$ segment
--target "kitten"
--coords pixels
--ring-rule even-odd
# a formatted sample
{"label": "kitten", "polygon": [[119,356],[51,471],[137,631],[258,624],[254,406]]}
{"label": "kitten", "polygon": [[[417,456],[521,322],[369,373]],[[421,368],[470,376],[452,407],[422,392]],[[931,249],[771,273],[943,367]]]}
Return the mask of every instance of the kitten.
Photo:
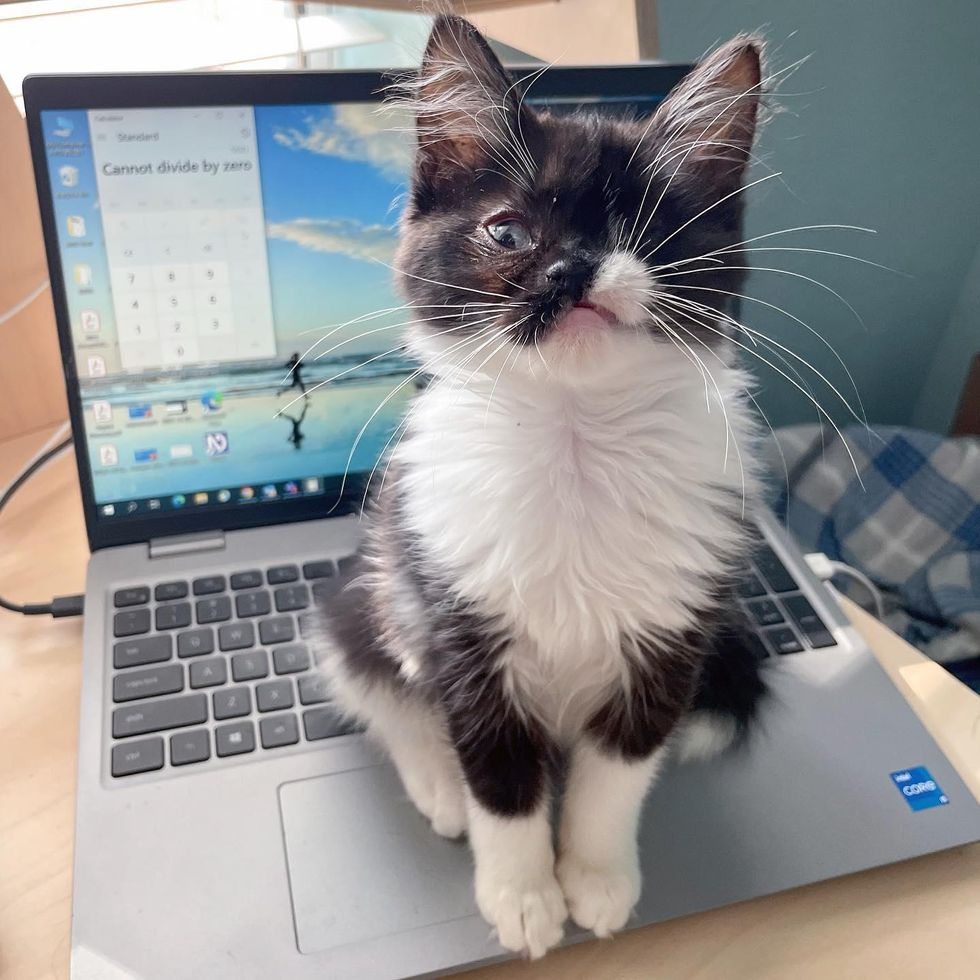
{"label": "kitten", "polygon": [[[411,96],[419,140],[397,261],[401,289],[417,311],[409,346],[432,379],[413,405],[383,488],[371,503],[359,574],[328,608],[322,662],[341,707],[364,722],[390,753],[408,795],[439,835],[470,836],[478,906],[505,947],[537,957],[561,940],[566,915],[601,937],[623,927],[641,891],[635,834],[642,802],[676,732],[700,733],[703,749],[741,737],[764,692],[752,656],[738,643],[731,589],[751,540],[741,517],[758,493],[754,422],[745,402],[749,379],[733,362],[724,302],[740,285],[744,258],[738,250],[690,261],[740,242],[742,178],[754,134],[760,94],[760,42],[738,37],[704,61],[660,106],[651,121],[548,115],[525,104],[482,37],[467,21],[444,15],[436,20]],[[555,856],[549,816],[551,776],[560,755],[568,766]]]}

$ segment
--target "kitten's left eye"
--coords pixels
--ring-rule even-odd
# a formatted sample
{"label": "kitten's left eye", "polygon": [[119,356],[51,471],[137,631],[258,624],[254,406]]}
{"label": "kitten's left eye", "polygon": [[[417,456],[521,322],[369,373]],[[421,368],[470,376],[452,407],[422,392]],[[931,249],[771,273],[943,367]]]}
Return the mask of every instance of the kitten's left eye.
{"label": "kitten's left eye", "polygon": [[508,217],[498,220],[492,220],[485,225],[487,233],[500,245],[504,248],[510,250],[524,249],[530,246],[533,240],[528,226],[520,219],[513,217]]}

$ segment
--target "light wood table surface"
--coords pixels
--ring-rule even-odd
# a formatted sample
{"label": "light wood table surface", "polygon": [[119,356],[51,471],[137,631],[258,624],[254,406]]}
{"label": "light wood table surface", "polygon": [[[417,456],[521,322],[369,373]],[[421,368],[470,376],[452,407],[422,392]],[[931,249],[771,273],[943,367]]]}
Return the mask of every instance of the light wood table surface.
{"label": "light wood table surface", "polygon": [[[980,845],[973,845],[629,932],[613,939],[558,951],[535,963],[511,962],[467,974],[477,980],[773,980],[818,978],[972,980],[980,975]],[[68,976],[72,841],[82,620],[19,617],[0,610],[0,979],[31,980]],[[82,591],[87,550],[73,458],[69,452],[32,480],[0,518],[0,593],[13,600],[44,601],[54,595]],[[980,798],[980,701],[859,609],[847,606],[852,619]],[[4,486],[50,432],[44,432],[0,444],[0,486]]]}

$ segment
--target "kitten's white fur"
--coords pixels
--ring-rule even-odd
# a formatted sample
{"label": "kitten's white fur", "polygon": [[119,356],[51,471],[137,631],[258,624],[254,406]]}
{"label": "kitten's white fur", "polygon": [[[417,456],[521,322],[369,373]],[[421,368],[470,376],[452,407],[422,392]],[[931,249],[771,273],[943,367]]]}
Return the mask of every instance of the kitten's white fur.
{"label": "kitten's white fur", "polygon": [[[448,355],[446,341],[421,328],[410,339],[423,362],[442,355],[433,384],[421,395],[413,411],[410,436],[398,447],[406,519],[453,581],[462,598],[473,600],[516,638],[504,659],[505,682],[556,738],[575,747],[560,836],[562,848],[556,874],[546,807],[530,817],[500,818],[469,798],[466,806],[480,908],[506,947],[538,956],[560,940],[565,912],[559,881],[575,921],[602,936],[623,926],[640,890],[635,834],[641,802],[659,767],[661,753],[639,763],[618,762],[575,740],[585,722],[614,689],[627,681],[621,643],[642,639],[651,625],[664,632],[693,627],[692,610],[711,604],[704,576],[721,575],[740,533],[722,514],[733,494],[752,498],[757,484],[748,453],[739,461],[735,445],[748,446],[754,428],[742,397],[749,378],[691,340],[715,381],[707,382],[689,355],[665,340],[622,328],[568,336],[557,330],[538,350],[506,347],[479,367],[466,361],[472,347]],[[441,731],[398,714],[402,707],[370,704],[371,727],[388,746],[410,796],[443,834],[461,828],[462,780]],[[616,251],[603,262],[588,298],[609,310],[627,327],[637,325],[652,284],[648,270],[631,254]],[[416,671],[413,651],[401,650],[402,672],[409,677]],[[364,717],[363,690],[348,692]]]}

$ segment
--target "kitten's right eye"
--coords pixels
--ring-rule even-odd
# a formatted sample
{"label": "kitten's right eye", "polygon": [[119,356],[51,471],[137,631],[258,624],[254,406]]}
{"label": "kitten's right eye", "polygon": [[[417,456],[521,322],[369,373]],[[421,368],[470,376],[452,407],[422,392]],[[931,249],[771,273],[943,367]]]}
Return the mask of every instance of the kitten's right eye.
{"label": "kitten's right eye", "polygon": [[502,247],[509,250],[515,250],[529,247],[533,241],[530,230],[523,221],[515,217],[508,217],[500,219],[494,219],[485,224],[486,232]]}

